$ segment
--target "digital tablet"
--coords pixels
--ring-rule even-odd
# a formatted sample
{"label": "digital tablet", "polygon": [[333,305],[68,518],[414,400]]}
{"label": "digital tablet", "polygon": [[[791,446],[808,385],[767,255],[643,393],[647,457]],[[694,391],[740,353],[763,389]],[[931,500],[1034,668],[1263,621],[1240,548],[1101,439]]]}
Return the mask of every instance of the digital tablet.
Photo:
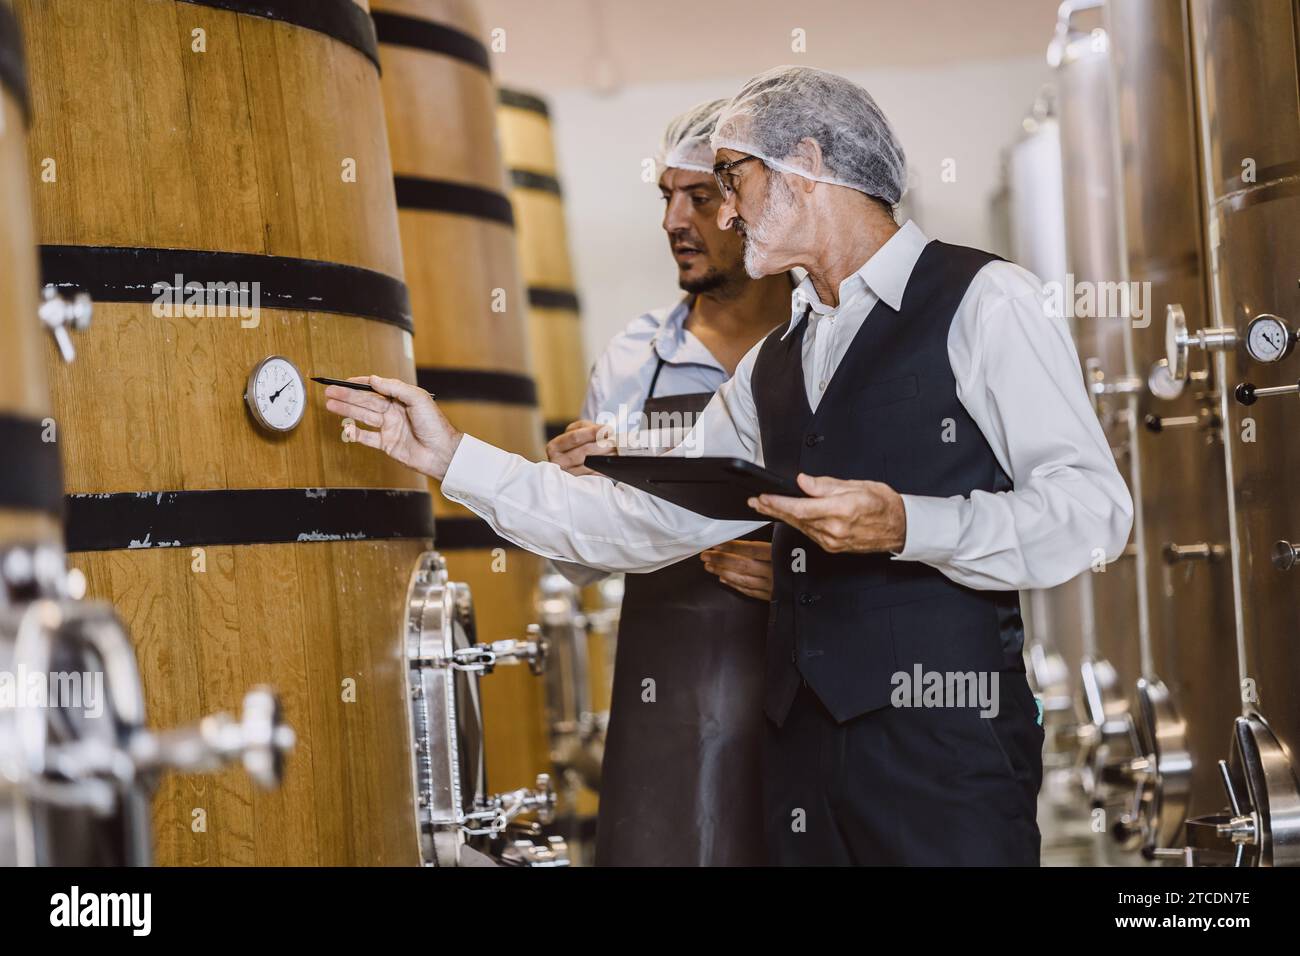
{"label": "digital tablet", "polygon": [[752,520],[765,518],[746,504],[748,498],[765,493],[799,497],[807,497],[792,478],[782,476],[752,462],[732,457],[677,457],[600,455],[586,457],[586,466],[600,473],[706,517],[733,520]]}

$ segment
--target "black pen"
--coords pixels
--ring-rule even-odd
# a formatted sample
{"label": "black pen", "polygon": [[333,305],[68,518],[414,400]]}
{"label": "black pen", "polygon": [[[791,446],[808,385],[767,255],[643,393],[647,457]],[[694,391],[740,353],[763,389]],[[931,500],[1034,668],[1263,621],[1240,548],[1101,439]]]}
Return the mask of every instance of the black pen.
{"label": "black pen", "polygon": [[[350,389],[380,394],[371,386],[367,384],[347,381],[324,377],[312,377],[311,381],[325,385],[334,385]],[[432,400],[436,397],[433,392],[426,392]]]}

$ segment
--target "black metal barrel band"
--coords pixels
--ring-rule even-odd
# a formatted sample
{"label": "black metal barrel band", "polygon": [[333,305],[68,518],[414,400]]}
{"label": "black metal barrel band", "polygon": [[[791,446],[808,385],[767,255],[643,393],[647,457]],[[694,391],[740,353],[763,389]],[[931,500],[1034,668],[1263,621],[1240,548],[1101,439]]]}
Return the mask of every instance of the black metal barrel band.
{"label": "black metal barrel band", "polygon": [[432,538],[435,532],[430,493],[410,490],[341,488],[262,489],[136,492],[68,495],[65,500],[66,550],[73,552],[212,546]]}
{"label": "black metal barrel band", "polygon": [[22,40],[16,19],[10,8],[5,3],[0,3],[0,90],[7,92],[17,101],[23,113],[25,120],[30,120],[28,95],[26,83]]}
{"label": "black metal barrel band", "polygon": [[404,175],[395,175],[394,182],[398,209],[457,214],[497,222],[513,228],[516,223],[509,197],[498,191],[468,184]]}
{"label": "black metal barrel band", "polygon": [[0,412],[0,510],[39,511],[57,516],[62,513],[63,501],[59,451],[56,442],[46,440],[48,435],[45,423],[39,420]]}
{"label": "black metal barrel band", "polygon": [[324,34],[361,52],[378,68],[379,58],[374,25],[366,11],[352,0],[179,0],[183,2],[286,23]]}
{"label": "black metal barrel band", "polygon": [[527,290],[529,305],[535,308],[539,308],[563,310],[578,312],[581,304],[574,290],[537,286],[529,286]]}
{"label": "black metal barrel band", "polygon": [[472,551],[488,551],[498,548],[519,550],[517,545],[496,533],[492,527],[479,517],[439,518],[436,525],[435,547],[440,551],[449,552]]}
{"label": "black metal barrel band", "polygon": [[512,372],[492,370],[419,366],[417,370],[417,385],[435,395],[441,401],[489,402],[530,407],[538,406],[538,393],[535,380],[526,375]]}
{"label": "black metal barrel band", "polygon": [[545,118],[549,118],[549,109],[545,101],[538,96],[522,91],[501,87],[498,91],[498,98],[500,105],[536,113]]}
{"label": "black metal barrel band", "polygon": [[512,184],[516,188],[544,192],[562,198],[562,188],[558,180],[555,176],[533,170],[520,168],[511,168],[509,172]]}
{"label": "black metal barrel band", "polygon": [[411,16],[374,10],[372,14],[377,40],[382,44],[407,47],[450,57],[490,73],[490,58],[486,46],[478,39],[452,26]]}
{"label": "black metal barrel band", "polygon": [[256,295],[256,301],[263,308],[353,315],[397,326],[408,332],[414,331],[407,286],[392,276],[369,269],[332,262],[268,255],[196,250],[69,245],[46,245],[39,247],[43,280],[60,288],[85,289],[96,302],[157,302],[162,295],[173,305],[178,297],[184,303],[190,283],[219,289],[236,286]]}

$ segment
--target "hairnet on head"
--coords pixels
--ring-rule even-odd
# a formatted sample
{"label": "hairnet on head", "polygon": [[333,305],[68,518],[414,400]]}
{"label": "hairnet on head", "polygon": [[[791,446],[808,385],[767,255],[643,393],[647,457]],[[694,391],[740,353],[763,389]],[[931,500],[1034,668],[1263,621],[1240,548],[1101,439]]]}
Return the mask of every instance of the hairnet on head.
{"label": "hairnet on head", "polygon": [[714,163],[714,151],[709,141],[719,115],[729,101],[725,99],[716,99],[699,104],[672,120],[665,131],[656,159],[656,164],[660,175],[668,167],[711,173]]}
{"label": "hairnet on head", "polygon": [[[905,154],[883,112],[865,89],[838,75],[817,69],[789,66],[776,68],[751,78],[728,104],[719,117],[710,142],[714,150],[726,148],[757,156],[771,167],[809,179],[849,187],[896,205],[905,190],[906,168]],[[809,157],[796,152],[797,145],[805,138],[816,141],[822,153],[821,173],[811,171]]]}

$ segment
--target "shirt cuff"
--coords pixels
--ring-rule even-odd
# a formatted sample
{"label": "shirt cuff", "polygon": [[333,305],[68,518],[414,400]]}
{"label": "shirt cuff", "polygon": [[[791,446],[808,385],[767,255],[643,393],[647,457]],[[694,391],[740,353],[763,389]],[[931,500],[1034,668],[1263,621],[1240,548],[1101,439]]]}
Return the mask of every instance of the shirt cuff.
{"label": "shirt cuff", "polygon": [[510,464],[510,453],[464,433],[441,482],[441,490],[445,498],[466,503],[476,500],[489,501],[493,498],[497,483]]}
{"label": "shirt cuff", "polygon": [[906,536],[903,549],[892,557],[898,560],[919,561],[930,565],[950,563],[956,549],[961,527],[961,511],[967,500],[960,497],[947,498],[907,495],[900,495],[904,504],[906,519]]}

